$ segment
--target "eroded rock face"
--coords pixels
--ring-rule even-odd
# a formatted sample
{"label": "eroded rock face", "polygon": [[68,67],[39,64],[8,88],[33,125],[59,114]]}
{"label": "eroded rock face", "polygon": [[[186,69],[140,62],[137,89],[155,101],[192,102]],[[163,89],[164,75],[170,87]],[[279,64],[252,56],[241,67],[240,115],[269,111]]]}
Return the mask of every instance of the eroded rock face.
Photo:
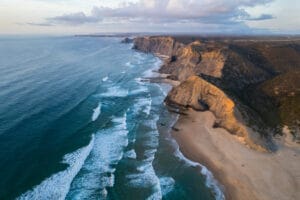
{"label": "eroded rock face", "polygon": [[222,77],[222,70],[224,66],[225,60],[226,62],[226,57],[223,51],[221,50],[216,50],[209,52],[204,52],[202,55],[201,68],[201,73],[215,77],[220,78]]}
{"label": "eroded rock face", "polygon": [[242,137],[244,142],[251,148],[261,151],[265,151],[264,143],[262,141],[258,141],[254,142],[254,138],[258,135],[246,128],[242,120],[237,118],[238,111],[234,103],[223,91],[212,84],[208,82],[197,76],[191,76],[185,81],[184,81],[179,85],[171,90],[165,100],[166,103],[171,106],[176,105],[182,106],[187,108],[190,107],[196,110],[209,110],[215,114],[216,118],[215,126],[224,128],[232,134]]}
{"label": "eroded rock face", "polygon": [[[170,58],[165,60],[159,71],[160,73],[168,74],[170,79],[180,81],[182,84],[171,92],[167,99],[167,102],[177,103],[183,106],[188,106],[198,110],[203,110],[207,107],[214,112],[218,120],[218,124],[233,133],[240,135],[246,135],[246,131],[241,128],[234,115],[236,107],[240,109],[242,117],[251,128],[266,138],[277,130],[279,126],[286,125],[300,127],[299,118],[300,115],[299,108],[299,74],[294,73],[300,69],[300,41],[263,40],[225,39],[194,38],[189,36],[181,37],[154,36],[152,37],[142,37],[134,39],[134,48],[147,53],[156,53],[168,56]],[[233,106],[233,111],[228,111],[232,104],[229,102],[234,102],[237,106]],[[288,96],[284,95],[287,89],[281,85],[285,86],[289,85]],[[233,99],[229,101],[225,93],[229,94]],[[272,88],[276,89],[274,94],[269,92],[274,90]],[[213,104],[220,101],[224,104]],[[289,111],[291,108],[293,112]],[[214,97],[218,98],[213,100]]]}
{"label": "eroded rock face", "polygon": [[182,44],[177,42],[171,37],[159,37],[154,36],[152,37],[141,37],[134,39],[134,47],[132,48],[148,53],[156,53],[161,54],[167,56],[171,56],[176,49],[177,49],[184,45]]}
{"label": "eroded rock face", "polygon": [[169,71],[173,70],[171,74],[177,76],[180,81],[186,80],[188,78],[193,75],[205,74],[213,77],[220,78],[222,75],[222,71],[226,58],[224,50],[222,48],[218,49],[208,49],[204,43],[203,45],[200,41],[196,41],[176,51],[178,57],[177,62],[169,63],[165,64],[160,71]]}
{"label": "eroded rock face", "polygon": [[246,134],[244,129],[235,117],[235,103],[220,89],[197,76],[192,76],[185,81],[184,81],[178,86],[173,88],[168,95],[165,102],[171,105],[174,104],[186,107],[190,107],[196,110],[201,110],[205,109],[203,105],[207,105],[208,109],[214,113],[217,119],[218,126],[224,127],[232,133],[241,136],[245,136]]}
{"label": "eroded rock face", "polygon": [[222,76],[222,71],[226,58],[224,49],[219,47],[218,48],[207,46],[207,44],[203,44],[199,41],[195,41],[187,45],[176,41],[173,37],[143,37],[134,39],[134,48],[141,51],[149,53],[157,53],[171,57],[163,65],[160,70],[161,73],[169,74],[181,81],[186,80],[189,76],[200,74],[204,74],[218,78]]}

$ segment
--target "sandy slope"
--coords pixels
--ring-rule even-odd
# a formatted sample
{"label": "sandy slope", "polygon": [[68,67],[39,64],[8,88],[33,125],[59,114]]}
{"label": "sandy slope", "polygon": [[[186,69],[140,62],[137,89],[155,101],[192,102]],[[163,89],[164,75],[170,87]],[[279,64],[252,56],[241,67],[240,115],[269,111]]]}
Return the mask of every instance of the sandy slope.
{"label": "sandy slope", "polygon": [[197,112],[190,110],[188,116],[182,116],[175,126],[180,131],[173,131],[172,134],[178,142],[183,153],[189,158],[207,166],[213,173],[217,179],[225,188],[226,199],[249,200],[287,200],[300,199],[300,148],[291,146],[281,145],[280,149],[275,153],[264,153],[255,151],[248,148],[243,144],[239,142],[237,138],[231,135],[223,129],[213,129],[212,125],[214,121],[214,115],[210,112]]}

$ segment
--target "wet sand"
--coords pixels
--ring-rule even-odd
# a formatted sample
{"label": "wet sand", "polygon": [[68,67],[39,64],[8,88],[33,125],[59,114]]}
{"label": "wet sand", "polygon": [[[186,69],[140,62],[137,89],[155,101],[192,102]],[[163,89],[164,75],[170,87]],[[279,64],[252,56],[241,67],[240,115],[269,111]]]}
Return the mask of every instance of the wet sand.
{"label": "wet sand", "polygon": [[177,141],[181,150],[187,158],[204,165],[213,172],[214,176],[224,188],[226,199],[243,200],[293,200],[300,199],[300,150],[299,146],[292,146],[287,143],[282,141],[278,141],[279,149],[276,153],[266,153],[260,152],[250,149],[240,142],[238,138],[232,135],[222,128],[212,128],[215,118],[211,112],[197,112],[189,109],[187,116],[181,116],[175,126],[172,135]]}

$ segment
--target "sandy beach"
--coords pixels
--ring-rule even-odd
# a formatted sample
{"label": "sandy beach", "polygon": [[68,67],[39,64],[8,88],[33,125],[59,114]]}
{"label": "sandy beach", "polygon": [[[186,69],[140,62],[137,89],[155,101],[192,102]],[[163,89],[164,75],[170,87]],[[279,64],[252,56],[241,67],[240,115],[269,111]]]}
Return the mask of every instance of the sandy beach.
{"label": "sandy beach", "polygon": [[211,112],[197,112],[189,109],[187,116],[181,116],[175,126],[175,128],[172,132],[172,136],[177,140],[181,150],[187,158],[205,165],[208,169],[212,171],[215,177],[224,188],[226,199],[241,200],[293,200],[300,199],[300,151],[299,147],[288,145],[288,143],[283,141],[278,140],[279,150],[274,153],[266,153],[260,152],[250,149],[240,142],[237,137],[232,135],[225,130],[220,128],[212,128],[215,118]]}

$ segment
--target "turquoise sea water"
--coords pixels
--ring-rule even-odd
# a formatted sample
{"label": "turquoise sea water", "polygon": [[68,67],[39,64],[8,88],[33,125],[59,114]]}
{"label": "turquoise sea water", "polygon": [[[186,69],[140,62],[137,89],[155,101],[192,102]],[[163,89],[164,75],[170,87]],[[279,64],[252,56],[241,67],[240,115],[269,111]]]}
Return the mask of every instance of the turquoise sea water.
{"label": "turquoise sea water", "polygon": [[122,44],[119,38],[58,37],[0,37],[0,44],[0,199],[118,199],[122,200],[143,199],[204,199],[222,199],[222,196],[209,173],[199,165],[188,160],[181,154],[175,141],[167,133],[159,134],[157,127],[164,123],[164,130],[171,126],[177,116],[168,113],[163,104],[163,99],[171,86],[146,82],[142,79],[156,74],[152,71],[160,66],[160,61],[153,56],[137,52],[131,49],[132,44]]}

